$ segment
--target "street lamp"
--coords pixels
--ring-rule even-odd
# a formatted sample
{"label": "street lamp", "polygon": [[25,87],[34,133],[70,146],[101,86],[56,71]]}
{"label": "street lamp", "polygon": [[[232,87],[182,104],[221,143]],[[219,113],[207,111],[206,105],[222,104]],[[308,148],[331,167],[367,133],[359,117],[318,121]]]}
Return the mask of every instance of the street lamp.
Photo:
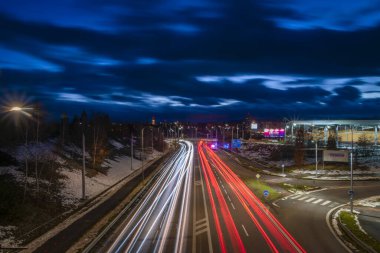
{"label": "street lamp", "polygon": [[85,169],[86,171],[85,154],[86,151],[85,147],[86,143],[85,138],[85,127],[86,123],[85,120],[82,119],[83,122],[80,122],[80,124],[82,127],[82,199],[84,200],[86,196],[85,193]]}
{"label": "street lamp", "polygon": [[[27,188],[28,176],[28,159],[27,154],[28,156],[28,124],[26,124],[25,131],[25,153],[26,151],[25,160],[25,177],[24,192],[24,196],[23,198],[25,199],[26,192]],[[11,113],[21,113],[27,116],[28,117],[32,117],[32,115],[26,111],[31,110],[33,110],[34,109],[29,107],[11,106],[7,111]]]}
{"label": "street lamp", "polygon": [[142,178],[144,182],[144,159],[143,155],[144,147],[144,135],[143,137],[145,127],[143,127],[141,131],[141,157],[142,167],[141,165],[142,173]]}

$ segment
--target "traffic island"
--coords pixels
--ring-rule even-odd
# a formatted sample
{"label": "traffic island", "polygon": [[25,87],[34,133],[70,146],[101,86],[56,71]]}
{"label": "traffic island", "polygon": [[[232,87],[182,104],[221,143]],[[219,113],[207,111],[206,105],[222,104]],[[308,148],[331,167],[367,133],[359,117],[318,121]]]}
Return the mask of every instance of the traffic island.
{"label": "traffic island", "polygon": [[348,247],[355,251],[360,250],[360,252],[368,252],[373,253],[380,252],[380,242],[373,237],[364,230],[361,226],[358,218],[359,212],[355,210],[352,214],[349,209],[343,208],[335,212],[334,219],[341,233],[337,233],[339,234]]}

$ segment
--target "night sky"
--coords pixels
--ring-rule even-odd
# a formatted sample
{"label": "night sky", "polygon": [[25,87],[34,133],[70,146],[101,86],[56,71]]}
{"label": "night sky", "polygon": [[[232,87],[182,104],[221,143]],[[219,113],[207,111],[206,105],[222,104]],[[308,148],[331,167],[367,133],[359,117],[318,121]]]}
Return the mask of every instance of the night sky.
{"label": "night sky", "polygon": [[312,119],[341,118],[380,118],[380,0],[284,0],[280,1],[268,0],[257,1],[237,0],[138,0],[134,1],[118,0],[13,0],[0,2],[0,101],[8,101],[17,97],[23,97],[30,101],[41,101],[50,115],[59,115],[64,111],[70,114],[79,113],[84,109],[90,112],[102,111],[119,120],[145,120],[156,114],[157,120],[221,121],[238,119],[249,113],[258,118],[282,119],[287,118]]}

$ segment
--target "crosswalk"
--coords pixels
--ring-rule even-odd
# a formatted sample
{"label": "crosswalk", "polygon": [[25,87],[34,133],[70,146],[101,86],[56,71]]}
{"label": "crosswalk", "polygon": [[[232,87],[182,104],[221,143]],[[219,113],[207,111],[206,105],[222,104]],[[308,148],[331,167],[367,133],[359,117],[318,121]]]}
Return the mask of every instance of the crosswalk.
{"label": "crosswalk", "polygon": [[337,206],[341,204],[340,203],[325,199],[321,198],[319,198],[316,196],[309,195],[308,193],[299,193],[301,194],[295,194],[281,199],[284,200],[290,200],[295,202],[296,203],[299,201],[307,204],[324,206],[327,207],[332,208]]}

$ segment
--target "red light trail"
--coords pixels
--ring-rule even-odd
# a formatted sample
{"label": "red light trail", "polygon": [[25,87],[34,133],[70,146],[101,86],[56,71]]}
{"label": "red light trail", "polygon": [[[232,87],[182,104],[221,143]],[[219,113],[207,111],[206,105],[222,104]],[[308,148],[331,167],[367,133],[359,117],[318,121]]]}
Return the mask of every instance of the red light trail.
{"label": "red light trail", "polygon": [[[228,184],[260,233],[263,237],[272,252],[306,252],[302,247],[270,212],[260,200],[256,197],[239,177],[208,147],[201,142],[198,146],[199,153],[201,157],[201,161],[202,167],[205,177],[209,195],[212,200],[212,206],[215,223],[219,222],[217,215],[216,205],[213,199],[210,187],[210,180],[218,200],[223,218],[230,234],[231,239],[234,238],[238,240],[234,245],[235,252],[245,252],[244,246],[236,229],[234,222],[226,204],[226,202],[218,184],[209,162],[206,157],[206,152],[218,172]],[[222,231],[218,231],[218,236],[221,245],[224,245],[223,236],[219,234]],[[273,238],[278,244],[274,244]]]}

